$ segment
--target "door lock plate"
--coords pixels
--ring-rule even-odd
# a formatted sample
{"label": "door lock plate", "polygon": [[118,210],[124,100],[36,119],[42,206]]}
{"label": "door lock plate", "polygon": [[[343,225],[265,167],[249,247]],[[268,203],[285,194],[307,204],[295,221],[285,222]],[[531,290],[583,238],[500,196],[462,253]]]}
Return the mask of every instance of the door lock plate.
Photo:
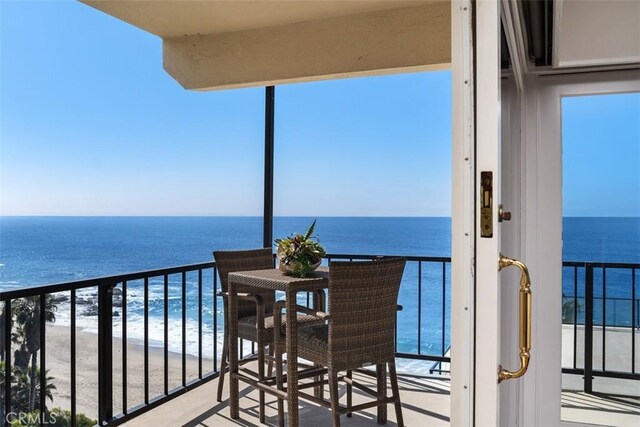
{"label": "door lock plate", "polygon": [[492,172],[488,171],[482,171],[481,176],[480,212],[480,235],[484,238],[493,238],[493,181]]}

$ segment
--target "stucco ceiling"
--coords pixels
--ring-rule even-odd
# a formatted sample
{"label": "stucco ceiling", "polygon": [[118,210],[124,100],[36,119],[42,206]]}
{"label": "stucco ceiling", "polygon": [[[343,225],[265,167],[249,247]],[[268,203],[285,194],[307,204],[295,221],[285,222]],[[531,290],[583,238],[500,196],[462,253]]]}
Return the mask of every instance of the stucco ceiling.
{"label": "stucco ceiling", "polygon": [[277,1],[271,0],[228,0],[224,1],[162,0],[79,0],[84,3],[165,39],[198,34],[202,35],[222,33],[274,26],[383,10],[394,9],[419,5],[432,2],[434,0],[352,0],[348,1],[318,0]]}

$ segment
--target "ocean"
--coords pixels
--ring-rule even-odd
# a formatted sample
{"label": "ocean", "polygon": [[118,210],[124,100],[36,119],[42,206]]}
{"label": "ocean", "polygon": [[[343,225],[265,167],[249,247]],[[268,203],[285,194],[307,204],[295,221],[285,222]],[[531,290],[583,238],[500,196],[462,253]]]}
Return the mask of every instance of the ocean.
{"label": "ocean", "polygon": [[[0,291],[20,287],[42,285],[207,261],[212,260],[212,250],[262,247],[262,221],[261,217],[0,217]],[[316,234],[328,253],[449,257],[451,253],[451,218],[437,217],[417,218],[321,217],[317,219]],[[439,262],[422,264],[420,339],[418,339],[418,264],[408,262],[398,302],[405,308],[398,316],[398,351],[420,353],[439,355],[448,349],[450,341],[450,265],[446,264],[444,270],[444,330],[442,293],[443,267]],[[564,218],[563,255],[564,260],[640,263],[640,218]],[[631,271],[607,271],[607,305],[607,324],[626,326],[630,319]],[[163,337],[163,284],[160,278],[150,282],[150,343],[160,347]],[[130,282],[128,286],[127,334],[130,339],[142,341],[142,283]],[[197,355],[197,276],[187,275],[187,352]],[[170,349],[179,352],[181,347],[181,306],[179,276],[170,280],[169,311],[171,336]],[[213,322],[212,277],[204,275],[204,356],[212,356]],[[277,217],[274,221],[274,237],[283,237],[295,232],[303,233],[315,218],[293,217]],[[96,332],[97,317],[84,314],[84,307],[78,306],[78,325],[90,332]],[[567,300],[573,297],[573,269],[564,269],[563,292]],[[56,324],[69,324],[68,304],[59,304]],[[121,334],[119,318],[114,318],[114,334]],[[217,310],[219,331],[222,327],[222,303]],[[95,288],[78,293],[79,298],[90,297]],[[602,286],[595,286],[596,297],[602,296]],[[580,285],[577,297],[584,295],[584,287]],[[601,278],[596,271],[596,283]]]}

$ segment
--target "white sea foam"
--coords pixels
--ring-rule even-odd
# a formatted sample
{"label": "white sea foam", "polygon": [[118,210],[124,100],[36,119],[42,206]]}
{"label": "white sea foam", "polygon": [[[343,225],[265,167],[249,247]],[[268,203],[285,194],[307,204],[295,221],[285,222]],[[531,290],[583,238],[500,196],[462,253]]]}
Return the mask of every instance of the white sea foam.
{"label": "white sea foam", "polygon": [[[138,313],[131,313],[128,309],[127,326],[127,340],[136,344],[143,345],[144,341],[144,317]],[[150,315],[148,325],[148,338],[150,347],[159,348],[164,348],[164,318]],[[182,354],[182,318],[170,318],[168,322],[168,351]],[[419,375],[428,375],[430,368],[434,367],[435,363],[431,361],[426,361],[406,359],[397,359],[397,371]],[[187,318],[185,327],[186,337],[186,354],[198,357],[198,320]],[[212,359],[214,350],[214,335],[211,322],[202,324],[202,358]],[[98,334],[98,316],[83,316],[80,309],[75,324],[84,332]],[[58,311],[56,315],[56,325],[70,326],[70,317],[69,302],[58,304]],[[223,324],[219,322],[216,337],[216,349],[218,362],[221,357],[223,342]],[[122,317],[113,317],[113,335],[118,338],[122,338]],[[244,341],[242,350],[245,355],[251,353],[251,342]],[[128,297],[127,301],[130,307],[131,303]],[[218,314],[221,314],[221,307]]]}
{"label": "white sea foam", "polygon": [[[144,318],[141,314],[131,313],[128,309],[127,324],[127,340],[137,344],[144,345]],[[168,351],[182,354],[182,318],[169,318],[167,326],[168,332]],[[164,348],[164,321],[163,317],[149,316],[148,329],[148,341],[150,347]],[[186,354],[198,357],[199,352],[198,329],[198,321],[188,317],[185,325],[186,347]],[[203,323],[202,328],[202,357],[208,359],[213,358],[214,346],[214,335],[212,325]],[[84,332],[98,334],[98,316],[83,316],[80,309],[76,318],[76,326]],[[69,302],[58,304],[58,310],[56,314],[56,325],[65,326],[70,326],[70,315]],[[223,342],[223,325],[220,321],[216,338],[216,352],[219,361],[222,352]],[[113,337],[122,338],[122,317],[113,317]],[[243,354],[249,354],[251,350],[251,342],[244,341],[242,350]]]}

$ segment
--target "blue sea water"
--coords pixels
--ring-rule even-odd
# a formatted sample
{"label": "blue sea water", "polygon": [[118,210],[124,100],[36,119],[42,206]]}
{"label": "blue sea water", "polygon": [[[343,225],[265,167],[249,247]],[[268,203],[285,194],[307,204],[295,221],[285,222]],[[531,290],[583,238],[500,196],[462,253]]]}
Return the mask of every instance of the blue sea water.
{"label": "blue sea water", "polygon": [[[258,217],[0,217],[0,291],[13,288],[69,281],[211,260],[212,250],[260,247],[262,238],[262,219]],[[451,249],[451,223],[449,218],[412,218],[320,217],[315,232],[329,253],[431,256],[449,257]],[[450,337],[450,266],[437,263],[425,263],[420,266],[420,282],[417,263],[408,263],[399,299],[404,308],[398,319],[398,351],[417,352],[439,355],[448,348]],[[640,218],[564,218],[564,260],[579,261],[640,262]],[[142,283],[128,283],[128,337],[141,340]],[[152,343],[162,343],[163,322],[162,279],[150,282],[150,314],[156,321],[150,322]],[[187,281],[188,350],[194,353],[197,348],[197,276],[189,273]],[[172,277],[170,282],[169,323],[173,336],[181,336],[180,277]],[[607,272],[607,297],[631,298],[630,272]],[[314,218],[279,217],[274,220],[274,236],[278,237],[305,231]],[[205,334],[213,329],[212,277],[205,276],[204,318]],[[615,321],[624,324],[630,316],[630,305],[619,304],[611,309],[607,305],[607,319],[618,310]],[[563,290],[568,297],[573,295],[573,270],[565,268]],[[95,330],[95,317],[83,316],[81,308],[79,323],[88,330]],[[58,314],[58,322],[64,324],[68,319],[62,306]],[[222,304],[218,304],[217,314],[221,328]],[[205,349],[212,349],[211,342],[205,342]],[[423,303],[419,312],[418,305],[419,294]],[[596,287],[596,295],[602,295],[602,289]],[[578,288],[578,295],[584,295],[584,288]],[[181,340],[175,339],[178,351]]]}
{"label": "blue sea water", "polygon": [[[636,217],[601,218],[593,217],[570,217],[563,220],[563,259],[569,261],[584,261],[598,263],[623,263],[640,264],[640,218]],[[632,323],[632,305],[636,309],[636,326],[638,326],[640,317],[640,270],[635,269],[635,295],[633,291],[634,277],[634,270],[627,268],[594,268],[594,310],[594,324],[601,325],[603,320],[603,307],[607,326],[618,326],[629,327]],[[563,267],[563,294],[565,303],[575,299],[578,310],[577,321],[582,324],[584,317],[585,268]],[[574,315],[569,315],[570,321]],[[633,304],[632,297],[636,297]]]}

